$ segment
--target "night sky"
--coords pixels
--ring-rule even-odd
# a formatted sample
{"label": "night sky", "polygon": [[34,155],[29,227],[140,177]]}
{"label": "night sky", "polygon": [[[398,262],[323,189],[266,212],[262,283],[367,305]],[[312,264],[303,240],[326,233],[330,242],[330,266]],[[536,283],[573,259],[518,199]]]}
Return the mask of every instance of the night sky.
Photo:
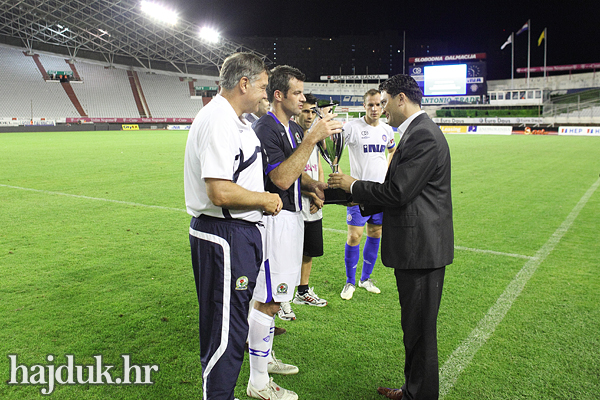
{"label": "night sky", "polygon": [[[531,67],[543,66],[544,43],[538,48],[538,39],[544,28],[547,28],[547,65],[561,65],[600,62],[600,1],[452,1],[415,1],[407,2],[383,0],[378,2],[326,1],[294,1],[278,0],[261,2],[237,0],[164,0],[163,4],[170,5],[178,10],[182,18],[199,25],[209,24],[218,29],[224,37],[267,36],[323,37],[349,35],[367,35],[390,30],[406,33],[407,40],[442,40],[448,43],[448,54],[488,53],[488,79],[499,79],[510,78],[511,45],[501,51],[500,48],[512,31],[517,32],[527,21],[531,20]],[[515,68],[527,67],[527,31],[515,37]],[[414,55],[406,54],[407,59]]]}

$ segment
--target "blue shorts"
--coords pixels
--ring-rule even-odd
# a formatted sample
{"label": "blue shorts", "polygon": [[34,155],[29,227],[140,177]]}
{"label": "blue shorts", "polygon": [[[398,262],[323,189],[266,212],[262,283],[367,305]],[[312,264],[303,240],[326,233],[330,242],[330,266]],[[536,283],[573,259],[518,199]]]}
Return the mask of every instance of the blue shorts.
{"label": "blue shorts", "polygon": [[379,213],[369,216],[365,217],[361,215],[359,206],[358,205],[350,207],[347,207],[347,225],[358,226],[363,226],[367,223],[375,225],[382,225],[383,213]]}

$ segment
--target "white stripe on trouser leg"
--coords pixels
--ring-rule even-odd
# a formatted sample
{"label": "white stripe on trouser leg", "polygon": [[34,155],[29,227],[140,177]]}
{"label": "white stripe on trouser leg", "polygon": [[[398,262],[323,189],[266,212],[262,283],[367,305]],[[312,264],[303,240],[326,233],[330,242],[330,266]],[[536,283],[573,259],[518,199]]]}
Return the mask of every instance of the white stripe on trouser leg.
{"label": "white stripe on trouser leg", "polygon": [[215,365],[224,353],[228,345],[230,310],[230,296],[231,270],[230,247],[226,240],[218,236],[194,230],[190,226],[189,233],[194,237],[214,243],[221,246],[223,250],[224,258],[223,308],[221,332],[221,340],[218,348],[208,362],[206,369],[203,373],[203,398],[206,400],[207,396],[207,392],[206,388],[208,376]]}

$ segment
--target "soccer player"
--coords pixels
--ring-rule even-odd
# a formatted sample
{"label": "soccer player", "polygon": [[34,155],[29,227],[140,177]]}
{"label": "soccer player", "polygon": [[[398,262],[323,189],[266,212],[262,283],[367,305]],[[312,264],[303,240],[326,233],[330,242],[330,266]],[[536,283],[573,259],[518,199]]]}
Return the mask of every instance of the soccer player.
{"label": "soccer player", "polygon": [[248,307],[263,259],[263,239],[264,235],[263,214],[274,215],[279,214],[283,204],[278,194],[264,192],[262,155],[258,138],[241,114],[257,112],[259,103],[267,96],[268,72],[261,58],[249,53],[237,53],[225,59],[220,72],[220,93],[198,113],[189,132],[185,153],[184,168],[184,187],[187,212],[192,216],[189,232],[192,263],[199,304],[199,330],[204,400],[234,400],[234,390],[243,359],[244,346],[248,333]]}
{"label": "soccer player", "polygon": [[[327,301],[316,295],[313,288],[309,288],[309,280],[312,267],[313,257],[319,257],[323,255],[322,211],[323,202],[315,193],[302,191],[302,213],[304,221],[304,240],[301,273],[300,284],[298,287],[296,295],[293,300],[294,304],[305,304],[319,307],[323,307],[327,305]],[[304,132],[304,136],[307,135],[316,117],[316,112],[313,108],[317,106],[318,99],[313,94],[305,94],[306,101],[303,104],[301,112],[295,118],[296,122],[301,126]],[[309,158],[304,170],[312,179],[324,182],[324,173],[322,168],[321,159],[317,147],[315,147]]]}
{"label": "soccer player", "polygon": [[269,110],[270,108],[270,104],[267,98],[261,100],[259,104],[258,111],[254,113],[244,113],[243,115],[246,120],[251,124],[252,124],[256,121],[262,116],[266,114]]}
{"label": "soccer player", "polygon": [[[356,179],[383,183],[386,174],[388,163],[385,156],[385,150],[388,149],[388,161],[392,156],[395,150],[394,133],[392,128],[385,123],[380,121],[382,110],[380,92],[374,88],[365,93],[363,105],[366,111],[365,117],[348,122],[344,125],[345,140],[349,153],[351,176]],[[382,228],[382,212],[368,217],[362,217],[358,204],[347,208],[347,222],[348,230],[345,253],[346,282],[340,295],[342,299],[349,300],[353,297],[356,285],[356,271],[360,253],[360,246],[365,224],[367,236],[363,251],[363,264],[359,286],[372,293],[381,293],[370,277],[377,259]]]}
{"label": "soccer player", "polygon": [[316,143],[333,134],[341,132],[342,124],[333,120],[336,114],[331,114],[317,122],[312,130],[302,139],[303,129],[290,118],[300,113],[305,99],[303,92],[305,76],[298,69],[283,65],[274,68],[271,73],[267,90],[268,98],[272,105],[272,111],[260,118],[253,127],[261,143],[266,160],[266,191],[279,194],[283,202],[283,210],[276,216],[266,217],[267,235],[267,259],[261,268],[254,293],[255,306],[250,315],[249,349],[250,375],[247,391],[249,397],[267,400],[294,400],[298,398],[295,393],[277,386],[267,373],[293,374],[298,372],[297,367],[282,363],[272,355],[274,316],[279,311],[281,303],[292,300],[294,289],[300,281],[304,224],[301,212],[301,190],[316,193],[319,198],[324,198],[323,190],[327,184],[312,179],[303,171]]}

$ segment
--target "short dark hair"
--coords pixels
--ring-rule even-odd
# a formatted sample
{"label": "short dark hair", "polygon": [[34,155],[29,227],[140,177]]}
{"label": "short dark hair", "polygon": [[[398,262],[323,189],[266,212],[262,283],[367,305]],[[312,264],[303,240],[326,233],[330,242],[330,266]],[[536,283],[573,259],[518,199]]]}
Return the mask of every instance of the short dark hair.
{"label": "short dark hair", "polygon": [[260,57],[251,53],[244,52],[240,53],[235,53],[226,58],[224,61],[220,71],[219,83],[221,87],[227,90],[233,89],[243,77],[247,77],[251,83],[254,83],[263,72],[268,72],[268,69]]}
{"label": "short dark hair", "polygon": [[274,93],[278,90],[282,92],[285,98],[290,87],[289,83],[292,78],[295,78],[299,81],[304,82],[306,77],[301,71],[296,68],[286,65],[281,65],[271,69],[267,91],[268,100],[272,103],[274,100]]}
{"label": "short dark hair", "polygon": [[369,90],[363,95],[363,102],[366,102],[367,97],[377,95],[375,94],[380,94],[380,91],[374,88]]}
{"label": "short dark hair", "polygon": [[379,89],[381,92],[385,91],[393,98],[402,92],[412,102],[420,106],[423,94],[416,81],[410,76],[402,74],[398,74],[383,82],[379,85]]}
{"label": "short dark hair", "polygon": [[318,98],[312,94],[310,92],[309,94],[305,94],[305,99],[306,97],[305,103],[311,104],[313,105],[317,105],[318,101]]}

